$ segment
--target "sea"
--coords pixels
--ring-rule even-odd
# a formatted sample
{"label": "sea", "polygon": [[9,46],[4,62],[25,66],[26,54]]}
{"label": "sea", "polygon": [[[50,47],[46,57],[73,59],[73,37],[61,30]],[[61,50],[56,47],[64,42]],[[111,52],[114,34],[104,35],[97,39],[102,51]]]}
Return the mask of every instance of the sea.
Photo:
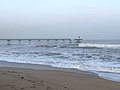
{"label": "sea", "polygon": [[100,77],[106,79],[118,82],[120,82],[120,40],[83,40],[82,43],[78,43],[65,41],[45,41],[38,43],[39,42],[34,40],[30,42],[26,40],[21,41],[21,43],[15,40],[11,41],[11,43],[9,46],[6,41],[2,40],[1,42],[0,40],[0,61],[14,62],[19,63],[40,64],[41,65],[51,65],[52,67],[67,68],[74,69],[91,72],[96,74]]}

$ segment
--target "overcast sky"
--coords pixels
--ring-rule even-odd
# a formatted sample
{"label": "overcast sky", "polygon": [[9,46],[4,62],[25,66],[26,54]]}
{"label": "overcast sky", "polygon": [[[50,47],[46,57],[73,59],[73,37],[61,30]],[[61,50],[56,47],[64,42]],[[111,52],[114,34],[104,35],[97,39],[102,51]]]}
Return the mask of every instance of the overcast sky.
{"label": "overcast sky", "polygon": [[120,0],[0,0],[0,38],[75,38],[80,35],[84,39],[120,39]]}

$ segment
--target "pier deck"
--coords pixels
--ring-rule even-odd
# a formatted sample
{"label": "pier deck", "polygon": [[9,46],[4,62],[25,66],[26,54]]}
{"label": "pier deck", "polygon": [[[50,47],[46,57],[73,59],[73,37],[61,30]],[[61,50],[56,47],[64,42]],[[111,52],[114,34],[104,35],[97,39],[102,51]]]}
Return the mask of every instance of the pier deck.
{"label": "pier deck", "polygon": [[0,41],[6,41],[8,45],[12,44],[11,40],[12,41],[15,41],[13,40],[18,41],[18,44],[22,44],[20,43],[25,40],[29,41],[29,44],[31,44],[31,41],[35,40],[39,42],[38,43],[41,41],[48,41],[46,42],[53,41],[59,41],[57,42],[61,41],[65,41],[63,42],[69,41],[70,44],[73,40],[74,41],[77,43],[80,43],[82,39],[78,38],[79,39],[74,39],[64,38],[66,39],[62,38],[59,38],[55,39],[0,39]]}

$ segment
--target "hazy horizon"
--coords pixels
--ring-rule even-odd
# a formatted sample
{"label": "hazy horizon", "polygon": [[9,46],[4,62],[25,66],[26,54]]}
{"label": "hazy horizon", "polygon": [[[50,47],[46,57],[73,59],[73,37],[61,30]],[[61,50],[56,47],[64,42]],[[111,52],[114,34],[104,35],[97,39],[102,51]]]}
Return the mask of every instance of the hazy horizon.
{"label": "hazy horizon", "polygon": [[7,0],[1,0],[0,3],[0,39],[7,38],[13,38],[11,39],[18,38],[76,38],[80,36],[84,39],[88,39],[90,40],[95,39],[120,39],[120,14],[119,9],[120,11],[120,1],[118,0],[99,0],[101,1],[95,0],[62,0],[58,1],[54,0]]}

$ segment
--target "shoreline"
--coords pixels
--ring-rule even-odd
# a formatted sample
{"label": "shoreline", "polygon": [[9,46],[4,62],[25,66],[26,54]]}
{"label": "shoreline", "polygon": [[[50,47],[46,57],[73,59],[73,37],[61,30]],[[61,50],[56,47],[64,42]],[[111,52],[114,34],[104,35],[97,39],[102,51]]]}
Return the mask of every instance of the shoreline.
{"label": "shoreline", "polygon": [[51,66],[47,65],[40,65],[24,64],[8,62],[0,61],[0,86],[1,90],[120,90],[120,83],[118,82],[110,81],[99,77],[93,73],[78,71],[80,70],[73,69],[55,68]]}
{"label": "shoreline", "polygon": [[[52,70],[61,71],[67,72],[78,73],[82,74],[80,73],[85,74],[86,74],[94,76],[107,80],[120,83],[119,81],[114,80],[102,77],[99,76],[99,74],[92,72],[88,71],[84,71],[73,68],[66,68],[58,67],[54,67],[50,65],[37,64],[23,63],[12,62],[4,61],[0,61],[0,67],[16,68],[26,69],[39,70],[50,70],[54,71]],[[104,71],[103,73],[105,73]]]}
{"label": "shoreline", "polygon": [[50,65],[34,64],[25,63],[21,63],[11,62],[5,61],[0,61],[0,67],[5,67],[12,68],[10,67],[14,68],[18,68],[27,69],[40,70],[56,70],[68,72],[78,73],[82,73],[95,76],[99,77],[97,74],[92,72],[79,70],[74,68],[64,68],[58,67],[54,67]]}

